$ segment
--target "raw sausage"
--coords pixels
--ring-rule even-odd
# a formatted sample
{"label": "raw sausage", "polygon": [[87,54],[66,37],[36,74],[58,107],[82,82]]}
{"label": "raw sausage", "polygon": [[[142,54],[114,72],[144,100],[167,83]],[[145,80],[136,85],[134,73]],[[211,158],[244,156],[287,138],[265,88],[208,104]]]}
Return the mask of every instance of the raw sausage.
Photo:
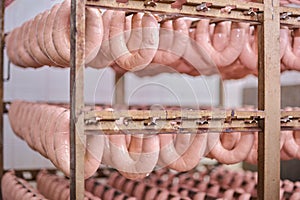
{"label": "raw sausage", "polygon": [[[66,63],[70,63],[70,24],[71,0],[65,0],[59,8],[55,17],[52,34],[53,42],[57,52]],[[101,13],[100,9],[88,7],[86,9],[86,28],[85,35],[86,33],[85,40],[85,62],[88,63],[93,59],[94,59],[98,52],[100,48],[103,36],[103,27]]]}
{"label": "raw sausage", "polygon": [[[157,50],[159,42],[159,33],[158,24],[156,20],[152,15],[148,14],[144,14],[142,20],[142,29],[141,33],[142,41],[138,51],[133,53],[129,52],[125,42],[124,34],[123,34],[125,22],[125,12],[121,11],[117,12],[114,12],[111,20],[110,31],[110,44],[111,54],[115,62],[121,67],[127,70],[131,71],[135,71],[140,70],[146,67],[152,60]],[[131,34],[133,32],[131,29]]]}

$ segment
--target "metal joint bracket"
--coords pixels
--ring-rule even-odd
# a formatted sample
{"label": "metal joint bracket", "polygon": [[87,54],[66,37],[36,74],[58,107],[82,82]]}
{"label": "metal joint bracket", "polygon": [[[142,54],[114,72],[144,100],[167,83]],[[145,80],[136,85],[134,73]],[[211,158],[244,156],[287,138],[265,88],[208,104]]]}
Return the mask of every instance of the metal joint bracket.
{"label": "metal joint bracket", "polygon": [[144,121],[144,126],[153,126],[157,125],[157,119],[160,119],[157,117],[150,117],[150,118]]}
{"label": "metal joint bracket", "polygon": [[228,5],[223,8],[221,8],[221,12],[224,13],[230,14],[233,9],[236,9],[237,6],[235,5]]}
{"label": "metal joint bracket", "polygon": [[119,119],[114,122],[118,125],[123,125],[128,126],[130,122],[131,120],[132,122],[132,118],[130,117],[120,117]]}
{"label": "metal joint bracket", "polygon": [[150,6],[148,7],[156,7],[157,5],[157,3],[153,0],[145,0],[144,2],[144,6],[146,7]]}
{"label": "metal joint bracket", "polygon": [[293,117],[294,116],[286,116],[282,118],[281,118],[280,122],[283,123],[287,123],[292,121]]}
{"label": "metal joint bracket", "polygon": [[92,117],[94,118],[86,119],[84,121],[85,125],[97,125],[101,120],[101,118],[97,117]]}
{"label": "metal joint bracket", "polygon": [[212,3],[202,2],[200,5],[196,6],[196,11],[201,12],[205,12],[210,10],[209,6],[210,8],[212,5]]}
{"label": "metal joint bracket", "polygon": [[196,124],[201,126],[202,125],[209,124],[208,119],[210,117],[207,116],[205,116],[200,119],[196,121]]}
{"label": "metal joint bracket", "polygon": [[245,120],[244,123],[247,124],[258,124],[258,121],[260,117],[255,116],[251,116],[250,119],[251,120]]}
{"label": "metal joint bracket", "polygon": [[251,16],[252,17],[257,16],[257,12],[260,10],[257,8],[249,8],[249,10],[248,11],[244,11],[243,14],[246,16]]}
{"label": "metal joint bracket", "polygon": [[285,12],[280,14],[280,18],[281,20],[285,20],[289,19],[292,14],[291,12]]}

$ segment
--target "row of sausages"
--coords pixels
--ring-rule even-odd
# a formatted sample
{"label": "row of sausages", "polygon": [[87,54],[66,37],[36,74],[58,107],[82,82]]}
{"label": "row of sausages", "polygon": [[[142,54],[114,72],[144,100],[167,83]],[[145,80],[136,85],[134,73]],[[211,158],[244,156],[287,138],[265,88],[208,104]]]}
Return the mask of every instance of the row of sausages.
{"label": "row of sausages", "polygon": [[[44,195],[47,199],[52,200],[69,200],[70,198],[70,184],[69,180],[61,176],[56,175],[48,173],[46,170],[41,170],[38,174],[36,178],[37,188],[40,193]],[[86,190],[84,193],[84,200],[101,200],[101,199],[95,196]]]}
{"label": "row of sausages", "polygon": [[[257,172],[253,172],[240,170],[230,170],[222,166],[214,166],[209,168],[203,167],[200,169],[194,169],[187,172],[177,172],[171,171],[165,168],[157,169],[151,173],[144,179],[134,180],[127,179],[117,172],[112,171],[105,177],[91,177],[85,181],[85,200],[142,200],[153,199],[160,200],[164,199],[179,200],[212,200],[216,199],[244,200],[257,199]],[[70,195],[69,180],[61,176],[52,174],[45,170],[41,170],[36,177],[37,188],[35,188],[25,180],[16,176],[13,171],[8,171],[2,178],[1,186],[2,188],[3,199],[16,200],[22,199],[39,200],[43,199],[58,200],[68,200]],[[280,200],[296,200],[300,198],[300,182],[293,182],[288,180],[284,180],[280,182]]]}
{"label": "row of sausages", "polygon": [[2,195],[2,199],[5,200],[21,200],[19,199],[26,200],[42,200],[46,199],[43,195],[30,184],[28,182],[21,178],[19,178],[15,175],[14,171],[7,171],[2,177],[1,183]]}
{"label": "row of sausages", "polygon": [[[188,172],[180,173],[175,173],[164,168],[153,172],[144,179],[138,180],[133,180],[127,179],[117,172],[111,173],[108,177],[107,184],[113,187],[139,199],[191,199],[195,200],[210,199],[257,199],[257,172],[244,171],[242,170],[237,171],[229,170],[222,166],[214,167],[210,170],[200,171],[196,170],[192,170]],[[292,182],[288,180],[280,181],[280,199],[299,199],[300,195],[300,182]],[[96,191],[98,187],[102,187],[100,183],[94,178],[86,180],[86,189],[91,192]]]}
{"label": "row of sausages", "polygon": [[[85,178],[92,176],[98,168],[101,163],[111,166],[119,171],[122,175],[132,179],[142,178],[146,176],[158,165],[179,171],[187,171],[193,169],[203,157],[207,157],[215,159],[221,163],[228,164],[238,163],[244,161],[256,164],[257,160],[258,133],[249,132],[219,133],[203,133],[199,134],[195,131],[187,134],[123,134],[106,134],[102,131],[98,135],[86,134],[85,167]],[[22,101],[15,101],[10,105],[9,112],[9,118],[11,126],[16,135],[27,142],[30,147],[40,153],[51,161],[56,167],[64,172],[68,177],[70,165],[70,145],[69,122],[70,118],[69,109],[55,105],[51,105],[40,103],[34,103]],[[281,135],[281,143],[282,159],[300,158],[298,154],[299,144],[298,140],[299,135],[299,131],[284,131]],[[101,110],[101,107],[97,107],[96,110]]]}
{"label": "row of sausages", "polygon": [[[102,15],[100,9],[86,7],[86,37],[85,52],[86,58],[85,62],[89,67],[100,68],[111,66],[118,73],[124,73],[128,71],[133,71],[140,76],[150,76],[164,72],[173,73],[178,72],[196,76],[220,73],[223,79],[238,79],[250,74],[257,74],[258,46],[257,29],[248,23],[223,21],[218,23],[212,23],[208,18],[193,22],[184,18],[180,18],[173,20],[168,20],[158,23],[159,16],[146,13],[135,13],[126,17],[126,12],[107,10]],[[70,0],[66,0],[62,3],[54,5],[52,9],[38,15],[33,19],[26,22],[21,26],[13,30],[6,38],[7,52],[10,59],[14,64],[25,67],[40,67],[46,65],[65,67],[69,66],[70,60]],[[300,70],[299,61],[299,41],[300,29],[289,30],[286,26],[280,29],[281,41],[280,55],[282,70]]]}
{"label": "row of sausages", "polygon": [[[39,14],[33,19],[26,22],[21,26],[14,29],[9,33],[6,39],[7,53],[10,60],[16,65],[24,67],[41,67],[45,65],[63,67],[69,66],[70,60],[70,10],[71,0],[65,0],[65,2],[54,5],[51,9]],[[89,62],[94,57],[95,57],[100,47],[102,39],[102,31],[103,29],[101,13],[99,9],[87,7],[86,10],[86,43],[85,47],[86,61]]]}

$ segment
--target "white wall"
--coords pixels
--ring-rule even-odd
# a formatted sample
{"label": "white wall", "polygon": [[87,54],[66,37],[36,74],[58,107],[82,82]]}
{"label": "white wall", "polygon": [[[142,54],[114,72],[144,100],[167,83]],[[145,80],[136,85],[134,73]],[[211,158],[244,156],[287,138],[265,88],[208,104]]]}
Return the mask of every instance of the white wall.
{"label": "white wall", "polygon": [[[213,106],[218,105],[219,91],[219,79],[217,76],[207,77],[199,77],[195,78],[183,75],[176,74],[168,75],[162,74],[154,78],[139,78],[132,74],[126,74],[126,102],[133,104],[155,104],[196,105],[194,104]],[[5,100],[22,99],[32,101],[46,101],[65,102],[69,100],[69,69],[61,69],[45,67],[38,69],[23,69],[12,65],[11,74],[11,80],[4,85],[5,89]],[[51,163],[32,150],[22,141],[13,134],[8,122],[7,116],[5,116],[4,137],[4,156],[5,168],[15,168],[44,167],[51,166]],[[86,68],[85,95],[86,102],[108,103],[112,103],[114,75],[111,69],[97,70]],[[50,8],[54,4],[60,2],[57,0],[18,0],[6,9],[5,24],[6,32],[20,25],[25,21],[32,18],[38,13]],[[227,81],[224,83],[226,99],[226,106],[239,106],[241,103],[241,91],[244,86],[255,85],[256,78],[251,77],[238,81]],[[298,73],[289,73],[289,75],[284,74],[283,78],[283,82],[288,83],[300,82]]]}

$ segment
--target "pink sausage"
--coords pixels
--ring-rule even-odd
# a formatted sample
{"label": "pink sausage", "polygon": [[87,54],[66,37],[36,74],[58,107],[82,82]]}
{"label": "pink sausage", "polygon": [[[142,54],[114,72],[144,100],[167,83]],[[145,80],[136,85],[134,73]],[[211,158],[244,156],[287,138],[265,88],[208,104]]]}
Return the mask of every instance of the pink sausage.
{"label": "pink sausage", "polygon": [[22,109],[20,105],[21,105],[22,102],[17,100],[12,102],[11,103],[8,113],[8,118],[12,129],[15,134],[19,137],[21,137],[20,132],[19,124],[20,122],[19,118],[20,116],[21,109]]}
{"label": "pink sausage", "polygon": [[209,20],[203,19],[204,20],[200,20],[197,24],[196,33],[195,39],[196,38],[197,43],[203,47],[204,49],[216,64],[219,67],[223,67],[227,66],[231,64],[237,59],[241,52],[243,48],[243,44],[245,43],[245,33],[246,29],[244,28],[242,24],[233,22],[231,26],[231,31],[229,42],[227,46],[224,50],[220,52],[215,49],[211,44],[211,40],[209,36]]}
{"label": "pink sausage", "polygon": [[56,159],[54,148],[53,140],[56,126],[56,124],[58,120],[60,115],[64,112],[66,112],[66,109],[60,107],[54,106],[52,106],[53,111],[49,117],[43,133],[44,133],[41,137],[41,143],[46,145],[45,146],[46,154],[47,158],[49,158],[56,167],[58,165]]}
{"label": "pink sausage", "polygon": [[59,169],[63,171],[65,175],[69,176],[70,171],[70,151],[69,146],[70,148],[69,133],[69,111],[65,111],[67,112],[62,113],[57,120],[57,121],[54,131],[55,129],[54,135],[53,133],[54,139],[54,147],[55,155],[57,163]]}
{"label": "pink sausage", "polygon": [[294,158],[300,158],[300,146],[298,142],[295,140],[298,139],[300,137],[299,132],[300,131],[286,131],[286,137],[285,142],[283,146],[283,150],[289,155]]}
{"label": "pink sausage", "polygon": [[231,164],[235,163],[240,162],[246,159],[248,154],[249,153],[254,142],[254,134],[250,132],[251,133],[247,132],[248,133],[242,133],[241,138],[238,143],[234,149],[230,150],[225,149],[222,145],[219,138],[219,135],[213,134],[209,134],[208,139],[208,145],[211,150],[210,149],[210,154],[220,162],[226,164]]}
{"label": "pink sausage", "polygon": [[[286,48],[285,52],[282,58],[282,61],[285,66],[289,69],[295,70],[299,70],[300,68],[300,59],[299,55],[298,55],[294,54],[297,53],[298,54],[299,50],[297,50],[300,43],[299,42],[299,38],[298,40],[300,33],[299,35],[299,30],[295,30],[297,31],[294,31],[293,46],[292,45],[292,41],[289,41]],[[289,30],[289,35],[291,38],[291,33]]]}
{"label": "pink sausage", "polygon": [[138,200],[141,200],[143,197],[145,192],[145,188],[146,186],[143,182],[139,182],[135,188],[135,190],[133,192],[132,196],[136,197]]}
{"label": "pink sausage", "polygon": [[99,185],[97,185],[94,190],[94,194],[93,192],[94,195],[100,197],[101,199],[104,193],[104,188],[105,186],[101,184]]}
{"label": "pink sausage", "polygon": [[230,133],[224,132],[225,133],[221,133],[220,137],[222,145],[225,149],[229,150],[233,149],[240,139],[241,135],[241,133],[239,132]]}
{"label": "pink sausage", "polygon": [[[62,57],[65,62],[70,63],[70,15],[71,9],[70,11],[71,4],[70,0],[65,0],[61,5],[57,12],[57,15],[55,16],[55,20],[53,28],[54,31],[52,32],[53,42],[58,53]],[[85,39],[86,37],[85,44],[85,50],[86,62],[89,63],[93,59],[94,59],[98,52],[100,48],[103,36],[103,27],[101,13],[100,9],[88,7],[86,9],[86,28],[85,35],[86,33]]]}
{"label": "pink sausage", "polygon": [[159,135],[160,141],[160,160],[170,168],[179,171],[186,171],[191,169],[197,165],[204,154],[206,148],[207,134],[199,134],[193,135],[194,137],[190,139],[191,141],[186,151],[181,155],[178,154],[177,150],[174,146],[173,139],[171,134],[161,134]]}
{"label": "pink sausage", "polygon": [[86,138],[86,143],[85,162],[85,177],[90,177],[95,174],[101,163],[103,155],[104,149],[104,137],[106,136],[100,135],[87,135]]}
{"label": "pink sausage", "polygon": [[[173,21],[168,21],[162,24],[160,30],[159,50],[157,52],[153,60],[153,62],[162,64],[168,66],[181,58],[186,50],[186,46],[188,42],[189,38],[188,34],[189,34],[188,26],[184,19],[180,18]],[[167,25],[168,26],[164,26],[165,23],[167,23]],[[172,26],[168,25],[169,22]]]}
{"label": "pink sausage", "polygon": [[111,53],[113,57],[115,62],[121,67],[127,70],[136,71],[145,68],[152,60],[157,50],[159,42],[159,33],[158,24],[156,20],[152,15],[148,14],[144,14],[142,20],[142,42],[138,51],[133,53],[129,52],[125,42],[124,34],[122,34],[124,30],[125,18],[125,12],[121,11],[116,11],[113,15],[111,22],[110,29],[110,43]]}
{"label": "pink sausage", "polygon": [[33,138],[33,143],[35,144],[34,146],[37,151],[45,157],[46,157],[46,144],[44,144],[42,139],[44,132],[46,126],[44,125],[48,123],[48,120],[54,110],[53,111],[52,107],[44,104],[41,104],[40,107],[39,112],[41,112],[40,118],[38,122],[35,126],[32,133],[34,137]]}
{"label": "pink sausage", "polygon": [[58,53],[54,45],[53,37],[52,35],[54,31],[55,16],[57,15],[57,12],[61,4],[57,4],[53,6],[50,12],[47,17],[43,31],[43,39],[45,50],[47,55],[50,59],[52,61],[57,65],[55,66],[64,67],[65,67],[69,65],[69,63],[63,60]]}
{"label": "pink sausage", "polygon": [[106,10],[102,16],[103,26],[103,40],[99,51],[95,58],[88,63],[88,66],[95,68],[102,68],[106,67],[110,65],[114,62],[114,60],[110,52],[110,45],[109,32],[111,21],[112,16],[115,11],[111,10]]}
{"label": "pink sausage", "polygon": [[34,57],[37,62],[42,65],[52,65],[55,64],[51,62],[47,56],[42,50],[39,43],[38,42],[38,37],[40,33],[42,29],[39,29],[38,30],[40,21],[42,21],[43,15],[45,15],[45,13],[41,13],[43,14],[38,14],[34,19],[29,30],[29,40],[28,38],[29,46],[32,57]]}
{"label": "pink sausage", "polygon": [[239,79],[243,78],[250,74],[252,74],[256,75],[256,71],[254,71],[245,67],[244,64],[243,66],[239,60],[236,60],[234,63],[229,66],[222,68],[220,68],[220,72],[221,74],[222,80],[226,80]]}
{"label": "pink sausage", "polygon": [[[120,171],[128,178],[135,178],[137,173],[141,175],[139,177],[145,176],[153,170],[156,165],[159,155],[159,139],[157,135],[145,135],[147,136],[142,135],[143,139],[143,143],[141,152],[138,152],[139,149],[137,149],[133,152],[140,155],[138,159],[136,160],[130,156],[130,154],[127,149],[126,140],[125,135],[110,135],[108,136],[110,143],[110,153],[113,166]],[[121,159],[124,162],[120,162]]]}
{"label": "pink sausage", "polygon": [[222,51],[227,47],[229,40],[231,23],[230,21],[224,21],[216,24],[214,29],[212,41],[213,47],[218,51]]}
{"label": "pink sausage", "polygon": [[29,42],[28,41],[28,37],[26,37],[28,32],[28,28],[30,27],[32,20],[25,22],[19,30],[19,33],[17,38],[19,47],[16,49],[19,60],[20,61],[22,66],[31,67],[40,67],[41,65],[34,60],[34,59],[25,48],[25,43]]}
{"label": "pink sausage", "polygon": [[[44,12],[43,11],[41,19],[38,21],[36,30],[35,32],[38,45],[38,46],[42,52],[46,57],[48,59],[45,59],[45,64],[52,66],[55,66],[56,64],[48,54],[45,46],[44,37],[44,31],[46,24],[47,19],[49,14],[50,14],[50,10],[48,10]],[[41,59],[42,59],[43,56],[37,56]],[[34,50],[31,52],[35,52]]]}
{"label": "pink sausage", "polygon": [[247,27],[246,30],[245,44],[241,53],[239,57],[240,61],[241,61],[242,65],[251,70],[256,71],[257,71],[258,55],[258,45],[257,47],[258,41],[258,36],[257,29],[254,30],[254,40],[255,41],[251,42],[251,29],[253,28],[248,25],[248,29]]}

